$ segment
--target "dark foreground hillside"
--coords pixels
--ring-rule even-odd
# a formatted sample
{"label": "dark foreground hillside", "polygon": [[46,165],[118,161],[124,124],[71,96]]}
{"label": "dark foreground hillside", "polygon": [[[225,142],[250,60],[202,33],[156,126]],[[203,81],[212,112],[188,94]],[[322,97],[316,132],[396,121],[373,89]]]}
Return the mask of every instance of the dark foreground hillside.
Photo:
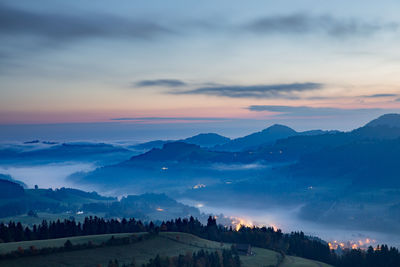
{"label": "dark foreground hillside", "polygon": [[[34,267],[39,266],[108,266],[109,261],[117,259],[120,266],[134,262],[138,266],[147,263],[158,255],[165,257],[171,257],[180,255],[184,255],[202,250],[210,252],[220,252],[231,248],[231,244],[211,241],[194,236],[190,234],[171,232],[166,232],[149,238],[145,238],[141,241],[135,243],[117,246],[109,246],[73,251],[68,251],[46,255],[41,255],[0,261],[0,266],[30,266]],[[270,250],[253,247],[254,256],[240,255],[241,266],[248,267],[275,266],[282,261],[282,266],[287,267],[292,266],[327,267],[330,265],[302,258],[286,256],[284,262],[280,253]],[[0,244],[0,253],[20,247],[24,249],[33,246],[37,248],[52,246],[61,248],[68,239],[73,245],[86,243],[90,241],[94,244],[99,244],[111,238],[112,234],[106,235],[88,236],[26,242],[14,243]],[[147,233],[139,233],[137,234],[126,234],[114,235],[116,239],[126,237],[133,235],[137,237],[145,235]]]}

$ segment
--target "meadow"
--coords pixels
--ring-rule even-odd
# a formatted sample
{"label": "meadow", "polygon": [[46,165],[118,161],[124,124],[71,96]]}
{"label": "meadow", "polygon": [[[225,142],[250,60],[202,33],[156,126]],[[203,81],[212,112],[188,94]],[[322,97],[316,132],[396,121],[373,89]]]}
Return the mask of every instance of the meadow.
{"label": "meadow", "polygon": [[[30,266],[34,267],[45,266],[107,266],[110,259],[117,259],[120,264],[124,264],[130,263],[134,260],[137,266],[147,262],[158,254],[161,256],[175,256],[197,251],[202,249],[210,251],[229,249],[232,245],[228,243],[222,243],[206,240],[189,234],[169,232],[167,233],[162,233],[149,239],[145,239],[139,242],[126,245],[101,247],[96,248],[63,252],[0,261],[0,266]],[[19,248],[17,247],[28,248],[33,245],[38,248],[63,246],[66,240],[70,240],[73,244],[82,244],[90,241],[96,244],[102,243],[112,237],[125,237],[134,234],[109,234],[105,235],[88,236],[21,242],[16,242],[0,244],[0,253],[5,253]],[[281,262],[282,256],[277,252],[270,250],[258,248],[253,248],[254,255],[249,256],[241,255],[240,258],[244,267],[253,267],[276,266]],[[310,266],[321,267],[328,267],[328,265],[301,258],[293,257],[286,257],[279,266],[287,267],[291,266],[296,267]],[[142,235],[146,233],[138,233],[137,235]]]}

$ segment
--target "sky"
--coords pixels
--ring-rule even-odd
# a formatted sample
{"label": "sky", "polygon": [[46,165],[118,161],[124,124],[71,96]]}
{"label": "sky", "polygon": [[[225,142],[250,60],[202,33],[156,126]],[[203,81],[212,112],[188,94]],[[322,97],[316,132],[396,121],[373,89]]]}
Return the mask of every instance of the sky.
{"label": "sky", "polygon": [[123,139],[173,138],[202,131],[213,131],[235,137],[277,123],[286,124],[298,130],[317,129],[331,129],[348,130],[358,127],[380,115],[400,111],[400,34],[399,1],[339,0],[331,1],[309,0],[244,1],[234,0],[225,1],[151,0],[145,1],[123,0],[116,1],[100,0],[18,0],[0,0],[0,136],[3,140],[8,139],[36,137],[49,138],[78,138],[80,133],[88,137]]}

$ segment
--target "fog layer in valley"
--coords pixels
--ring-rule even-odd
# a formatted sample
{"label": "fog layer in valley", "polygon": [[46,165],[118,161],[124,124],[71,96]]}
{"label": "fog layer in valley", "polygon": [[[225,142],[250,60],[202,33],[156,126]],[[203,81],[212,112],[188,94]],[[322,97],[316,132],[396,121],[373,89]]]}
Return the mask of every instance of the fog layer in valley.
{"label": "fog layer in valley", "polygon": [[68,180],[67,177],[72,174],[78,172],[86,172],[94,170],[96,167],[94,164],[90,163],[68,162],[63,163],[54,163],[42,165],[26,166],[0,166],[0,173],[10,175],[13,179],[24,182],[29,188],[33,188],[36,184],[41,188],[54,188],[69,187],[86,190],[90,189],[86,186],[81,186]]}

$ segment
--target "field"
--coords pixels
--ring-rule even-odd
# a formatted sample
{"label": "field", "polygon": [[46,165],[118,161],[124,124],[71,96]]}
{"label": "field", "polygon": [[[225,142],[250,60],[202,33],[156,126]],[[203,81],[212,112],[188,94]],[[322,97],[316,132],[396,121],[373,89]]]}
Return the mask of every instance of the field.
{"label": "field", "polygon": [[286,256],[280,267],[330,267],[330,265],[316,261],[313,261],[302,258],[291,256]]}
{"label": "field", "polygon": [[[38,249],[50,247],[60,247],[64,246],[65,242],[69,239],[73,245],[84,244],[91,241],[95,244],[99,244],[106,241],[110,239],[111,235],[106,234],[104,235],[97,235],[85,236],[73,237],[54,239],[43,240],[29,241],[18,242],[4,243],[0,243],[0,254],[3,254],[17,250],[19,246],[24,249],[28,249],[32,246],[34,246]],[[119,237],[123,237],[133,235],[131,234],[124,233],[122,234],[113,234],[115,238]],[[136,235],[141,235],[140,234],[134,234]]]}
{"label": "field", "polygon": [[[133,244],[98,248],[75,251],[64,252],[53,254],[0,261],[0,266],[28,266],[32,267],[47,266],[107,266],[109,259],[117,259],[121,263],[130,263],[134,259],[137,265],[147,262],[150,258],[154,258],[158,253],[162,256],[174,256],[191,252],[197,251],[201,249],[212,251],[230,248],[231,244],[225,244],[202,239],[189,234],[179,233],[160,233],[159,236]],[[65,242],[68,239],[74,244],[83,243],[90,241],[94,243],[100,243],[110,238],[113,235],[99,235],[95,236],[89,236],[58,239],[12,243],[0,244],[0,253],[15,250],[18,246],[27,247],[33,245],[38,248],[52,246],[62,246]],[[258,248],[253,248],[254,256],[242,256],[240,257],[244,267],[253,267],[276,266],[281,256],[279,253],[269,250]],[[287,257],[281,266],[286,267],[309,267],[328,267],[329,265],[322,264],[304,259],[295,257]],[[114,237],[128,236],[133,234],[119,234]]]}

